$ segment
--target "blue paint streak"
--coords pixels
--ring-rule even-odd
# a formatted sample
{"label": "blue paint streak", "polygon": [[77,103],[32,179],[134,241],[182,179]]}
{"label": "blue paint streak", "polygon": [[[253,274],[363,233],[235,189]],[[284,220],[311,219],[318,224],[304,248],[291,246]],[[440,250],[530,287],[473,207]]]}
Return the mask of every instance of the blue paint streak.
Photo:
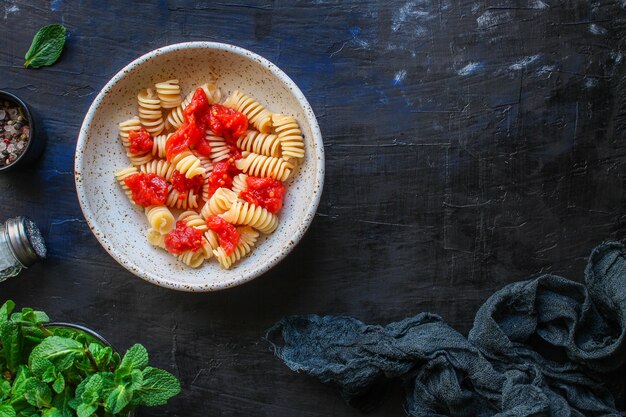
{"label": "blue paint streak", "polygon": [[481,63],[469,63],[464,67],[460,70],[458,71],[458,75],[464,76],[468,76],[476,72],[481,70],[483,68],[483,64]]}
{"label": "blue paint streak", "polygon": [[58,9],[62,4],[62,0],[51,0],[50,6],[50,10],[54,12],[55,11],[59,10]]}
{"label": "blue paint streak", "polygon": [[354,37],[353,38],[357,37],[361,32],[361,28],[357,27],[353,27],[349,29],[350,34]]}

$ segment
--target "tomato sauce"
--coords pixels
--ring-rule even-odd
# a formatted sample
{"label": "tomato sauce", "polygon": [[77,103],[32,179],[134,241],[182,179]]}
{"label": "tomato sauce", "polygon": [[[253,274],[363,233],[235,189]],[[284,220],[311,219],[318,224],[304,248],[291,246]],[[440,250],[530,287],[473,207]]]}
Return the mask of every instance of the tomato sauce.
{"label": "tomato sauce", "polygon": [[195,194],[199,194],[200,191],[204,182],[203,175],[197,175],[191,178],[186,178],[186,176],[175,170],[170,181],[172,185],[172,188],[182,193],[189,191],[193,191]]}
{"label": "tomato sauce", "polygon": [[189,105],[183,110],[184,122],[168,139],[166,143],[166,156],[169,161],[176,155],[188,149],[193,149],[202,156],[210,156],[211,148],[208,142],[204,140],[206,128],[210,128],[214,134],[223,137],[231,143],[235,141],[246,132],[248,125],[247,117],[243,114],[234,110],[218,104],[209,105],[206,94],[202,88],[198,88],[195,92]]}
{"label": "tomato sauce", "polygon": [[143,154],[152,150],[153,146],[153,140],[149,132],[142,128],[138,131],[133,130],[129,132],[130,152],[132,155]]}
{"label": "tomato sauce", "polygon": [[275,214],[281,209],[285,192],[285,187],[280,181],[269,178],[261,178],[248,176],[247,181],[247,190],[240,193],[240,198],[252,204],[266,208],[270,212]]}
{"label": "tomato sauce", "polygon": [[152,173],[136,173],[124,179],[124,183],[128,186],[132,193],[132,198],[135,203],[142,206],[159,205],[165,204],[168,193],[168,184],[166,180]]}
{"label": "tomato sauce", "polygon": [[172,254],[177,255],[189,250],[196,252],[202,247],[202,238],[203,236],[201,231],[192,227],[188,227],[184,221],[177,221],[175,229],[166,235],[165,240],[165,246],[167,251]]}
{"label": "tomato sauce", "polygon": [[213,170],[208,179],[209,187],[209,196],[212,196],[218,188],[231,188],[233,179],[237,175],[242,171],[237,169],[234,162],[234,157],[227,160],[218,162],[214,165]]}
{"label": "tomato sauce", "polygon": [[224,250],[227,256],[230,256],[234,251],[239,241],[240,237],[236,228],[230,223],[218,216],[210,215],[207,220],[207,226],[217,234],[219,243]]}
{"label": "tomato sauce", "polygon": [[208,119],[208,124],[211,130],[215,135],[220,136],[231,142],[236,141],[239,137],[245,133],[248,127],[248,121],[245,115],[235,110],[219,104],[215,104],[211,106]]}

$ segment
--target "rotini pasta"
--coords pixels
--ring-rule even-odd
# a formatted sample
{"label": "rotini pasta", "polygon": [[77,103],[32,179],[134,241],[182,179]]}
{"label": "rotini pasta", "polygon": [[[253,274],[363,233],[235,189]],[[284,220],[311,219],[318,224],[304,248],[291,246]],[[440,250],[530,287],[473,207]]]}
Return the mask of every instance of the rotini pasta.
{"label": "rotini pasta", "polygon": [[[285,187],[282,183],[290,177],[296,166],[295,161],[305,156],[303,136],[295,118],[279,113],[272,113],[251,96],[235,90],[220,106],[222,99],[221,91],[215,83],[209,81],[183,97],[178,79],[156,83],[153,88],[142,89],[137,95],[138,115],[119,123],[119,135],[131,165],[115,171],[115,177],[132,204],[142,206],[149,226],[145,235],[149,244],[167,251],[188,267],[197,268],[214,257],[223,269],[228,269],[252,251],[261,233],[270,234],[278,227],[278,213],[282,206]],[[192,107],[197,125],[188,120],[184,110],[194,101],[194,95],[197,101]],[[208,104],[195,95],[199,88],[205,93]],[[171,137],[170,154],[166,153],[166,144]],[[134,177],[126,184],[125,180],[137,173],[146,174]]]}
{"label": "rotini pasta", "polygon": [[173,174],[175,170],[175,167],[167,161],[162,159],[160,160],[153,160],[140,166],[139,167],[140,172],[147,173],[152,173],[161,177],[162,177],[168,181],[172,179]]}
{"label": "rotini pasta", "polygon": [[267,156],[277,157],[281,157],[281,142],[278,135],[258,132],[259,131],[249,130],[246,134],[240,137],[237,142],[238,147],[243,150]]}
{"label": "rotini pasta", "polygon": [[164,109],[169,109],[177,107],[182,101],[179,83],[179,81],[175,79],[155,84],[155,89],[160,101],[161,107]]}
{"label": "rotini pasta", "polygon": [[168,139],[171,134],[161,134],[153,138],[153,142],[152,155],[159,158],[166,158],[166,152],[165,145]]}
{"label": "rotini pasta", "polygon": [[211,215],[218,215],[223,213],[227,211],[233,204],[237,199],[237,194],[231,190],[226,188],[218,188],[214,194],[210,197],[201,210],[202,217],[206,220]]}
{"label": "rotini pasta", "polygon": [[137,97],[139,117],[142,124],[147,131],[153,135],[157,135],[161,133],[165,126],[162,113],[160,99],[151,88],[140,91]]}
{"label": "rotini pasta", "polygon": [[293,158],[300,159],[304,157],[305,153],[302,133],[295,118],[286,115],[274,113],[272,116],[272,122],[274,130],[277,134],[279,139],[283,158],[289,160]]}
{"label": "rotini pasta", "polygon": [[205,140],[209,143],[211,149],[210,160],[214,163],[229,159],[231,155],[231,150],[230,148],[224,139],[218,136],[214,135],[211,131],[207,129]]}
{"label": "rotini pasta", "polygon": [[238,200],[225,212],[219,216],[225,220],[236,225],[247,225],[253,227],[263,233],[272,233],[276,228],[278,224],[278,220],[276,216],[264,208],[244,201]]}
{"label": "rotini pasta", "polygon": [[236,167],[249,175],[260,177],[266,177],[279,180],[280,181],[285,181],[290,175],[294,167],[291,163],[281,158],[270,157],[249,152],[244,151],[242,154],[242,158],[236,161]]}
{"label": "rotini pasta", "polygon": [[233,264],[245,256],[251,251],[257,240],[259,233],[251,227],[247,226],[245,227],[241,227],[237,229],[240,239],[232,254],[228,255],[222,247],[213,250],[213,254],[219,262],[221,267],[228,270]]}
{"label": "rotini pasta", "polygon": [[244,114],[252,125],[259,131],[263,133],[270,133],[272,126],[271,113],[267,110],[256,100],[236,90],[229,97],[224,103],[225,106],[232,108]]}
{"label": "rotini pasta", "polygon": [[179,215],[178,220],[181,221],[185,221],[186,225],[194,228],[199,230],[203,232],[207,231],[208,229],[206,222],[197,212],[193,211],[185,211]]}
{"label": "rotini pasta", "polygon": [[175,225],[175,220],[173,215],[169,209],[165,206],[149,206],[145,208],[145,213],[152,230],[164,235],[168,233],[174,229]]}
{"label": "rotini pasta", "polygon": [[124,181],[127,178],[139,172],[135,166],[128,166],[130,167],[123,168],[116,171],[115,174],[116,179],[122,188],[124,192],[133,205],[136,205],[132,197],[132,192],[129,188]]}
{"label": "rotini pasta", "polygon": [[166,204],[168,207],[185,210],[198,208],[199,204],[198,201],[198,196],[190,190],[182,193],[175,189],[171,189],[167,197]]}
{"label": "rotini pasta", "polygon": [[171,162],[175,167],[175,169],[188,178],[191,178],[197,175],[205,175],[206,169],[202,167],[201,161],[192,152],[188,151],[184,151],[174,156]]}
{"label": "rotini pasta", "polygon": [[233,178],[232,187],[232,191],[236,193],[238,196],[241,192],[246,190],[248,186],[247,185],[247,180],[248,176],[245,174],[239,174]]}

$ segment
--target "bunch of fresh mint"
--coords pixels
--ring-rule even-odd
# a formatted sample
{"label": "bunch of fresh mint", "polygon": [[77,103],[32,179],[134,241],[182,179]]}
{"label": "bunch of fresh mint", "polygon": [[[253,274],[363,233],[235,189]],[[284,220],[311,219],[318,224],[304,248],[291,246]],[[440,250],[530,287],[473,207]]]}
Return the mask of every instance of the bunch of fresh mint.
{"label": "bunch of fresh mint", "polygon": [[142,345],[137,344],[131,347],[122,358],[108,346],[83,331],[60,327],[44,326],[49,319],[46,313],[25,308],[20,312],[11,313],[16,305],[10,299],[0,309],[0,417],[56,417],[125,416],[136,407],[162,405],[181,391],[179,381],[169,372],[148,366],[148,353]]}

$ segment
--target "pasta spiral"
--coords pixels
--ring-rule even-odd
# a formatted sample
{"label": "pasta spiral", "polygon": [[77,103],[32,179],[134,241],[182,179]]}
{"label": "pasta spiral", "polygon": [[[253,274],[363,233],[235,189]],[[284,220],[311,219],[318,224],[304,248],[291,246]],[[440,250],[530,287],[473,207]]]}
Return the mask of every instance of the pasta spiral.
{"label": "pasta spiral", "polygon": [[145,89],[140,91],[137,97],[138,103],[138,110],[141,123],[150,134],[157,135],[161,133],[165,127],[163,119],[160,100],[152,89]]}
{"label": "pasta spiral", "polygon": [[[184,122],[184,118],[183,111],[190,103],[196,90],[192,90],[179,105],[171,110],[166,119],[166,128],[169,130],[174,130],[179,128]],[[207,101],[211,104],[218,103],[221,99],[221,92],[217,86],[213,83],[206,83],[200,86],[205,92],[207,97]]]}
{"label": "pasta spiral", "polygon": [[183,151],[172,158],[171,162],[175,167],[176,171],[177,170],[187,178],[192,178],[197,175],[205,175],[206,169],[202,167],[201,161],[192,152],[188,151]]}
{"label": "pasta spiral", "polygon": [[174,229],[175,225],[175,221],[174,217],[171,212],[167,207],[162,205],[156,206],[149,206],[145,208],[145,213],[152,230],[164,235],[168,233]]}
{"label": "pasta spiral", "polygon": [[169,109],[177,107],[182,101],[179,83],[179,80],[175,79],[166,81],[155,84],[155,89],[160,101],[161,108]]}
{"label": "pasta spiral", "polygon": [[187,265],[193,268],[197,268],[202,265],[205,259],[205,254],[203,250],[194,251],[188,250],[177,256],[177,259]]}
{"label": "pasta spiral", "polygon": [[255,244],[259,235],[260,234],[251,227],[247,226],[237,228],[240,238],[239,242],[231,255],[227,255],[222,247],[219,247],[213,251],[213,253],[223,269],[228,269],[236,262],[251,252],[252,248]]}
{"label": "pasta spiral", "polygon": [[163,178],[168,181],[172,179],[173,174],[175,170],[174,166],[165,160],[153,160],[149,162],[138,167],[141,173],[151,173]]}
{"label": "pasta spiral", "polygon": [[193,211],[185,211],[179,215],[178,220],[180,221],[184,221],[187,226],[197,229],[203,232],[207,231],[208,229],[206,222],[197,212]]}
{"label": "pasta spiral", "polygon": [[165,235],[160,233],[160,232],[152,228],[149,228],[146,234],[146,237],[149,243],[154,246],[165,249]]}
{"label": "pasta spiral", "polygon": [[115,173],[115,177],[117,181],[118,181],[124,192],[127,196],[133,205],[136,205],[132,197],[132,192],[129,187],[125,184],[124,180],[129,177],[139,172],[135,166],[130,166],[117,170]]}
{"label": "pasta spiral", "polygon": [[132,165],[138,166],[146,163],[153,159],[150,151],[144,153],[138,154],[134,154],[130,152],[131,143],[129,137],[131,131],[137,131],[141,129],[141,123],[138,117],[134,117],[130,119],[123,122],[118,125],[119,129],[119,134],[122,140],[122,143],[125,149],[127,157],[128,157]]}
{"label": "pasta spiral", "polygon": [[293,158],[302,159],[305,153],[302,133],[295,118],[291,116],[276,113],[272,115],[272,123],[275,131],[278,135],[280,141],[283,159],[284,157],[287,161]]}
{"label": "pasta spiral", "polygon": [[182,193],[175,189],[171,189],[167,197],[166,204],[169,207],[185,210],[190,209],[194,209],[198,207],[198,196],[191,191],[189,191]]}
{"label": "pasta spiral", "polygon": [[160,158],[166,158],[166,152],[165,145],[168,139],[171,134],[164,134],[153,137],[153,143],[152,156]]}
{"label": "pasta spiral", "polygon": [[249,175],[260,177],[267,177],[281,181],[285,181],[290,175],[294,167],[293,165],[284,159],[266,156],[245,151],[241,153],[243,158],[236,161],[235,163],[236,167]]}
{"label": "pasta spiral", "polygon": [[141,129],[141,122],[139,118],[135,116],[129,119],[118,124],[119,132],[120,137],[124,140],[124,139],[128,139],[130,131],[137,131]]}
{"label": "pasta spiral", "polygon": [[230,158],[231,149],[223,138],[215,135],[207,128],[205,139],[209,144],[211,148],[210,158],[213,163],[216,163]]}
{"label": "pasta spiral", "polygon": [[220,215],[224,220],[237,225],[246,225],[251,226],[263,233],[272,233],[276,228],[278,224],[278,218],[263,207],[254,205],[244,201],[238,200],[232,204],[232,205],[227,211]]}
{"label": "pasta spiral", "polygon": [[242,150],[248,151],[267,156],[277,157],[281,157],[281,142],[278,135],[263,133],[253,130],[249,130],[237,140],[237,146]]}
{"label": "pasta spiral", "polygon": [[233,204],[237,199],[237,194],[234,192],[227,188],[218,188],[212,196],[206,202],[201,211],[201,215],[206,221],[210,215],[218,215],[223,213],[230,209]]}
{"label": "pasta spiral", "polygon": [[236,90],[228,98],[224,103],[225,106],[232,108],[244,114],[252,125],[259,131],[263,133],[270,133],[272,126],[271,113],[267,110],[256,100]]}
{"label": "pasta spiral", "polygon": [[242,173],[243,174],[239,174],[233,178],[232,185],[232,190],[238,195],[243,191],[247,190],[248,186],[247,185],[247,180],[248,176],[247,175]]}

